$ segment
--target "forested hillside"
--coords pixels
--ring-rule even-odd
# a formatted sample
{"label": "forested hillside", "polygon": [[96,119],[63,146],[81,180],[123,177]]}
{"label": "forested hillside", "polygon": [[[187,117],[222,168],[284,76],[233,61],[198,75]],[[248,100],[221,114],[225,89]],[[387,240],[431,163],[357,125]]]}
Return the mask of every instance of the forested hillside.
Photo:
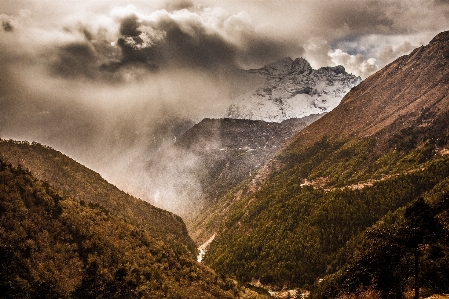
{"label": "forested hillside", "polygon": [[[437,267],[426,268],[418,284],[431,292],[446,291],[444,282],[447,278],[448,268],[446,201],[449,178],[449,86],[448,75],[449,32],[438,34],[427,46],[415,50],[409,55],[400,58],[366,80],[348,93],[337,108],[303,130],[270,161],[253,176],[223,196],[214,207],[199,217],[193,226],[199,240],[205,240],[213,234],[218,234],[205,256],[205,262],[221,273],[235,275],[246,282],[258,278],[262,283],[281,288],[286,286],[310,288],[320,278],[332,283],[320,285],[321,290],[313,295],[329,298],[352,294],[363,289],[379,292],[383,298],[393,298],[413,289],[413,263],[407,264],[414,245],[397,245],[402,255],[387,256],[384,261],[376,260],[376,254],[409,238],[399,239],[402,231],[415,227],[415,232],[420,230],[414,220],[413,207],[419,203],[432,211],[426,217],[435,223],[434,232],[440,237],[425,242],[420,259],[423,264],[437,263]],[[393,237],[387,238],[380,233],[376,236],[370,233],[378,227],[384,228]],[[373,264],[360,264],[358,259],[352,260],[353,255],[365,260],[373,258]],[[442,275],[435,274],[435,281],[427,279],[427,271],[436,271]],[[384,277],[396,277],[387,287],[380,279]],[[397,288],[397,293],[384,293],[387,288]],[[373,238],[384,239],[385,243],[376,245]],[[358,271],[364,274],[363,279],[357,281]],[[399,263],[397,259],[406,259],[405,263]],[[390,276],[376,270],[388,271]],[[433,256],[436,246],[438,254]]]}
{"label": "forested hillside", "polygon": [[154,238],[145,230],[110,212],[102,206],[61,196],[46,183],[36,179],[27,171],[0,160],[0,257],[1,261],[0,274],[0,289],[2,298],[204,298],[264,298],[255,292],[241,287],[234,281],[218,275],[213,271],[191,259],[189,255],[179,254],[166,244]]}
{"label": "forested hillside", "polygon": [[449,181],[445,180],[427,196],[426,200],[419,198],[410,204],[404,209],[398,210],[393,217],[386,217],[365,232],[360,243],[353,247],[353,255],[345,265],[337,272],[328,276],[320,283],[315,285],[314,298],[345,298],[349,293],[359,297],[399,298],[405,295],[416,298],[425,297],[435,294],[448,294],[449,287]]}
{"label": "forested hillside", "polygon": [[[336,159],[338,153],[348,149],[348,143],[324,140],[294,157],[284,156],[283,159],[289,159],[291,167],[271,175],[267,182],[256,192],[251,192],[251,187],[240,192],[240,197],[229,200],[234,194],[226,196],[208,218],[209,232],[222,231],[212,244],[204,260],[217,270],[227,274],[234,274],[242,280],[261,279],[262,283],[269,284],[302,286],[314,283],[317,278],[332,273],[340,268],[351,254],[351,242],[356,242],[359,234],[376,223],[379,219],[407,205],[417,198],[445,184],[449,176],[449,155],[439,155],[429,160],[423,160],[423,153],[419,150],[404,156],[394,152],[382,155],[370,163],[371,167],[363,171],[363,155],[371,152],[373,148],[352,145],[362,156],[352,155],[352,159],[343,158],[346,162]],[[341,187],[340,177],[345,175],[344,170],[359,174],[358,178],[372,178]],[[312,175],[323,168],[330,171],[325,179]],[[302,175],[311,174],[306,184]]]}
{"label": "forested hillside", "polygon": [[0,140],[0,156],[17,166],[19,165],[28,170],[39,179],[49,183],[62,196],[67,196],[82,202],[101,205],[113,214],[149,231],[152,236],[169,243],[180,252],[190,252],[193,256],[196,251],[196,246],[188,235],[186,227],[182,219],[178,216],[153,206],[120,190],[106,181],[97,173],[89,169],[58,151],[41,144],[10,140]]}

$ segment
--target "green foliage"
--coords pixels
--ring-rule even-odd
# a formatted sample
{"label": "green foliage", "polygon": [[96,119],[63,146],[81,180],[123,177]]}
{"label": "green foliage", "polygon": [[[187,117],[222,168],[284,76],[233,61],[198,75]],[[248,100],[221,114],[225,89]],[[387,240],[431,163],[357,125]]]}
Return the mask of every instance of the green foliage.
{"label": "green foliage", "polygon": [[189,236],[185,224],[181,218],[169,212],[155,207],[146,202],[131,196],[105,181],[99,174],[89,169],[50,147],[34,142],[30,144],[26,141],[0,140],[0,156],[17,167],[22,167],[29,170],[39,179],[49,184],[62,196],[68,197],[98,207],[103,207],[111,213],[132,223],[146,230],[154,237],[168,244],[179,253],[189,253],[194,258],[196,251],[196,246]]}
{"label": "green foliage", "polygon": [[[440,193],[440,199],[432,205],[420,198],[412,203],[402,212],[404,220],[385,227],[373,227],[365,233],[362,243],[356,247],[357,254],[338,272],[325,278],[324,282],[317,285],[314,294],[314,298],[336,298],[345,294],[356,294],[360,289],[373,288],[379,292],[382,298],[401,298],[405,292],[414,288],[414,276],[418,275],[419,288],[423,288],[430,292],[444,293],[449,291],[449,245],[448,241],[449,231],[444,225],[447,221],[449,206],[449,195]],[[419,265],[419,271],[414,270]],[[417,258],[418,264],[413,263]]]}
{"label": "green foliage", "polygon": [[154,238],[145,230],[109,212],[103,207],[93,204],[82,203],[72,199],[60,196],[47,184],[34,178],[30,173],[20,168],[16,168],[0,160],[0,298],[6,298],[192,298],[235,298],[246,289],[224,277],[219,276],[207,267],[198,263],[186,254],[180,254],[163,242]]}
{"label": "green foliage", "polygon": [[364,179],[363,174],[367,166],[366,162],[372,159],[372,150],[375,144],[375,138],[369,138],[371,139],[354,140],[350,140],[334,151],[321,161],[319,165],[313,169],[308,176],[311,179],[315,179],[321,177],[326,177],[330,178],[329,185],[344,186],[352,182],[355,182]]}
{"label": "green foliage", "polygon": [[[363,237],[363,232],[381,219],[391,218],[394,223],[396,212],[441,184],[449,175],[448,157],[432,155],[432,159],[426,157],[425,148],[409,152],[390,151],[383,153],[375,151],[376,144],[375,139],[335,140],[324,138],[310,147],[284,151],[277,159],[282,165],[271,172],[267,182],[254,192],[246,192],[244,187],[240,187],[240,196],[226,207],[225,219],[222,223],[221,234],[215,239],[205,257],[205,262],[221,273],[234,276],[246,282],[254,278],[271,285],[300,287],[313,284],[317,278],[337,272],[344,266]],[[392,251],[392,259],[402,259],[400,255]],[[304,178],[313,183],[304,186]],[[350,186],[364,180],[366,184]],[[393,276],[389,278],[393,283],[397,282]],[[234,189],[227,199],[236,194]],[[379,264],[383,261],[372,261]]]}

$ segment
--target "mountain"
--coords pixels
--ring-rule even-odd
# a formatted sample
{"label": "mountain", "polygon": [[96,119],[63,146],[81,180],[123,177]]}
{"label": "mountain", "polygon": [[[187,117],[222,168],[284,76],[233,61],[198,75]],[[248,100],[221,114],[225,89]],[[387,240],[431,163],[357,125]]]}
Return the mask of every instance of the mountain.
{"label": "mountain", "polygon": [[322,116],[322,115],[312,115],[299,119],[290,119],[280,123],[238,119],[204,119],[180,136],[173,145],[164,149],[151,157],[146,167],[149,177],[148,181],[159,182],[157,189],[159,197],[159,204],[163,205],[165,200],[171,196],[177,198],[175,211],[187,220],[198,215],[200,211],[211,204],[241,181],[256,172],[259,167],[269,161],[284,143],[290,138],[311,123]]}
{"label": "mountain", "polygon": [[152,233],[99,205],[62,196],[47,183],[37,179],[28,171],[13,166],[1,158],[0,163],[0,286],[2,298],[165,298],[269,298],[264,295],[243,287],[233,280],[218,275],[210,269],[198,263],[188,255],[179,253],[166,243],[153,237]]}
{"label": "mountain", "polygon": [[58,151],[46,146],[36,143],[32,143],[9,140],[0,140],[0,157],[12,163],[15,167],[19,166],[30,171],[37,178],[48,183],[63,197],[69,197],[78,201],[100,205],[116,216],[126,220],[145,229],[154,237],[160,239],[176,248],[179,252],[193,255],[196,251],[196,246],[188,234],[186,227],[182,219],[178,216],[153,206],[120,190],[106,181],[97,173],[87,168]]}
{"label": "mountain", "polygon": [[[448,48],[448,35],[446,31],[434,37],[428,45],[416,49],[408,55],[403,56],[386,66],[380,71],[372,75],[350,92],[333,112],[303,132],[296,143],[310,143],[315,142],[325,136],[355,136],[359,137],[376,136],[382,136],[382,140],[388,140],[406,130],[412,130],[416,133],[426,127],[433,128],[432,122],[437,123],[441,122],[443,131],[438,133],[443,138],[447,133],[445,120],[447,115],[448,99],[447,95],[449,78],[447,70]],[[440,140],[444,144],[446,140]],[[415,136],[418,140],[420,136]]]}
{"label": "mountain", "polygon": [[[427,245],[421,248],[424,278],[420,284],[430,292],[446,292],[449,269],[448,226],[446,196],[449,191],[449,32],[443,32],[435,37],[430,43],[395,61],[365,80],[350,91],[336,108],[301,131],[252,176],[231,190],[197,218],[192,226],[192,234],[199,243],[216,235],[205,255],[204,262],[221,273],[232,274],[244,281],[259,280],[263,284],[275,287],[301,287],[310,289],[319,278],[325,278],[326,283],[313,287],[320,290],[313,295],[322,298],[333,298],[359,292],[375,294],[379,291],[383,298],[397,298],[413,288],[413,257],[417,251],[418,232],[422,230],[421,238]],[[425,207],[420,224],[414,218],[417,206]],[[422,229],[426,225],[433,228]]]}
{"label": "mountain", "polygon": [[[166,106],[158,117],[150,117],[144,112],[150,105],[136,111],[137,118],[128,113],[117,118],[105,132],[100,134],[105,127],[98,129],[96,121],[83,125],[72,119],[71,134],[60,134],[57,128],[67,128],[59,125],[49,127],[47,123],[54,120],[63,121],[56,112],[41,114],[47,116],[28,129],[21,127],[12,114],[8,116],[10,120],[5,128],[0,127],[0,133],[6,136],[23,136],[53,145],[81,161],[101,174],[121,190],[152,203],[156,206],[184,216],[192,210],[197,211],[196,207],[188,206],[191,198],[201,198],[206,187],[208,197],[213,187],[203,177],[199,182],[196,175],[201,172],[199,165],[203,163],[191,151],[183,153],[175,143],[188,130],[205,117],[256,120],[280,123],[287,120],[322,114],[334,107],[351,87],[360,82],[360,78],[347,74],[341,66],[313,70],[307,61],[301,58],[294,60],[286,58],[256,70],[231,69],[220,80],[226,92],[220,93],[221,101],[207,107],[195,100],[189,102],[198,104],[193,110],[190,106],[174,110]],[[223,179],[228,178],[236,182],[240,180],[243,173],[250,174],[256,169],[256,165],[262,165],[265,161],[255,158],[243,162],[245,166],[238,170],[240,175],[236,178],[228,172]],[[40,132],[45,132],[44,137],[33,133],[35,128],[41,128]],[[214,163],[214,170],[218,176],[221,170],[215,169],[218,164]],[[70,139],[72,133],[79,137]],[[73,116],[82,115],[74,112]],[[33,116],[25,118],[34,120]],[[268,89],[272,90],[268,96]],[[261,156],[253,153],[255,157]],[[54,107],[49,107],[50,112]]]}
{"label": "mountain", "polygon": [[292,59],[287,57],[279,61],[267,65],[259,69],[254,69],[242,72],[234,84],[241,87],[233,99],[226,117],[238,119],[247,119],[279,122],[292,118],[300,118],[312,114],[318,114],[330,111],[337,106],[345,94],[353,87],[361,83],[361,78],[345,72],[344,66],[323,67],[315,71],[306,60],[302,58]]}

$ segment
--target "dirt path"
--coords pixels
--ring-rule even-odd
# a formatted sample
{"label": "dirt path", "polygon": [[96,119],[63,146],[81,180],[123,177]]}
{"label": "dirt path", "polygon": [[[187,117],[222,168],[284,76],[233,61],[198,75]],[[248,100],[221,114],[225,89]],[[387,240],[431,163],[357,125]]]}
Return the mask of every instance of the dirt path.
{"label": "dirt path", "polygon": [[318,178],[314,180],[308,181],[306,178],[305,182],[300,186],[311,186],[315,189],[322,189],[326,191],[331,191],[348,189],[355,190],[360,190],[366,187],[372,187],[375,183],[387,180],[388,179],[399,176],[399,175],[408,174],[416,172],[425,170],[425,168],[417,168],[413,169],[403,172],[394,174],[386,175],[379,179],[371,179],[342,187],[325,188],[330,179],[324,177]]}

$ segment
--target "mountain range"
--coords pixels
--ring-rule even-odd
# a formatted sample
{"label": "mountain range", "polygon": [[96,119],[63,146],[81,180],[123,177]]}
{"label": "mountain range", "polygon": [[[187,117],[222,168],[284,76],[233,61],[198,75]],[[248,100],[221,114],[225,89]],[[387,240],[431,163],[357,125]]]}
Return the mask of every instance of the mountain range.
{"label": "mountain range", "polygon": [[[265,163],[287,139],[312,121],[335,107],[352,87],[360,83],[360,78],[347,73],[342,66],[321,68],[315,71],[304,58],[292,59],[288,57],[256,69],[232,69],[226,75],[229,92],[230,103],[218,106],[216,116],[215,122],[189,117],[168,116],[163,122],[151,123],[155,129],[141,142],[140,150],[131,147],[127,152],[126,136],[116,142],[112,147],[119,145],[121,149],[119,159],[125,160],[123,170],[117,172],[113,166],[109,173],[107,165],[100,167],[118,187],[157,206],[179,214],[184,217],[198,213],[198,207],[216,198],[224,186],[230,187]],[[177,141],[189,139],[195,140],[207,138],[206,151],[187,148]],[[222,142],[227,142],[226,151],[213,151]],[[251,143],[257,134],[266,136],[256,142],[260,145]],[[259,147],[264,138],[271,138],[268,146]],[[250,151],[243,155],[236,155],[238,151],[243,152],[246,147]],[[218,179],[214,188],[209,182]],[[214,133],[210,132],[206,124],[210,124]],[[206,162],[214,165],[204,165],[204,159],[210,159]],[[233,160],[229,165],[225,162],[228,158]],[[231,151],[233,156],[241,160],[231,158]],[[214,155],[217,160],[211,162]],[[273,123],[284,123],[279,126]],[[235,146],[230,145],[231,139]],[[200,148],[199,144],[192,147]],[[130,137],[135,133],[129,132]],[[279,129],[279,133],[273,133]]]}
{"label": "mountain range", "polygon": [[[376,294],[383,298],[393,298],[413,289],[413,268],[410,264],[416,254],[417,239],[429,245],[421,253],[426,268],[422,270],[422,288],[435,291],[445,290],[447,275],[434,274],[447,272],[449,252],[448,243],[447,195],[449,183],[449,101],[448,90],[449,32],[443,32],[435,37],[429,44],[401,57],[365,80],[350,91],[336,108],[301,131],[281,148],[274,157],[249,178],[223,196],[191,224],[192,234],[199,244],[215,235],[204,258],[205,263],[222,273],[232,274],[244,281],[257,280],[273,287],[293,287],[314,288],[316,296],[335,298],[344,294]],[[426,222],[418,222],[411,216],[418,205],[426,207],[418,211],[426,214]],[[424,232],[423,225],[432,226],[432,242]],[[327,283],[313,285],[319,277]],[[439,252],[438,256],[428,255],[435,250]]]}
{"label": "mountain range", "polygon": [[[362,82],[339,67],[313,70],[304,59],[285,59],[257,70],[242,72],[241,90],[246,90],[246,96],[237,97],[229,113],[236,118],[255,118],[251,120],[231,119],[205,119],[178,137],[174,145],[162,149],[145,167],[157,174],[160,163],[178,163],[177,157],[187,158],[176,170],[188,166],[187,176],[193,175],[198,185],[188,190],[189,179],[178,181],[179,187],[190,195],[200,186],[200,195],[192,203],[198,210],[189,216],[187,226],[182,218],[123,192],[107,182],[98,174],[57,151],[42,144],[0,139],[0,260],[0,290],[5,298],[78,298],[269,298],[269,294],[259,286],[277,291],[293,288],[311,292],[311,298],[401,298],[415,292],[415,296],[449,293],[449,32],[442,32],[428,44],[396,60]],[[284,121],[292,115],[299,116],[305,111],[327,111],[337,106],[329,113]],[[206,241],[208,245],[201,263],[196,262],[196,246]],[[341,100],[337,98],[352,86],[356,86]],[[248,114],[244,102],[249,102],[253,114]],[[293,103],[301,98],[308,108]],[[275,121],[269,124],[256,118]]]}
{"label": "mountain range", "polygon": [[[120,190],[106,181],[101,176],[53,148],[34,142],[7,140],[0,140],[2,199],[1,205],[2,245],[2,294],[9,298],[38,297],[44,292],[48,298],[70,297],[75,298],[89,298],[108,297],[133,298],[139,296],[206,298],[263,298],[267,296],[265,291],[246,287],[229,278],[216,275],[214,271],[196,262],[197,247],[187,232],[186,226],[180,217],[145,202]],[[267,162],[288,139],[322,115],[312,115],[299,119],[271,118],[279,122],[238,119],[205,119],[180,136],[171,148],[178,153],[187,152],[194,155],[200,165],[206,167],[198,178],[202,186],[200,204],[208,208],[216,199]],[[240,71],[247,78],[256,76],[257,86],[305,71],[294,67],[291,58],[256,71]],[[178,128],[183,132],[189,124],[184,119],[178,127],[176,123],[167,127],[169,134]],[[160,141],[167,144],[165,126],[152,144]],[[154,163],[150,159],[148,167],[155,171]],[[289,64],[293,65],[287,70],[279,70]],[[277,89],[291,88],[290,84]]]}
{"label": "mountain range", "polygon": [[[385,140],[408,130],[421,131],[426,127],[431,128],[442,122],[439,134],[443,139],[447,134],[445,122],[448,104],[447,99],[448,78],[447,67],[448,54],[447,49],[447,33],[443,32],[435,37],[428,45],[417,48],[408,55],[402,56],[365,80],[362,84],[356,87],[343,99],[341,104],[329,115],[313,126],[304,131],[298,139],[298,142],[309,144],[318,140],[324,136],[354,136],[359,137],[378,136]],[[419,139],[416,135],[414,138]]]}

